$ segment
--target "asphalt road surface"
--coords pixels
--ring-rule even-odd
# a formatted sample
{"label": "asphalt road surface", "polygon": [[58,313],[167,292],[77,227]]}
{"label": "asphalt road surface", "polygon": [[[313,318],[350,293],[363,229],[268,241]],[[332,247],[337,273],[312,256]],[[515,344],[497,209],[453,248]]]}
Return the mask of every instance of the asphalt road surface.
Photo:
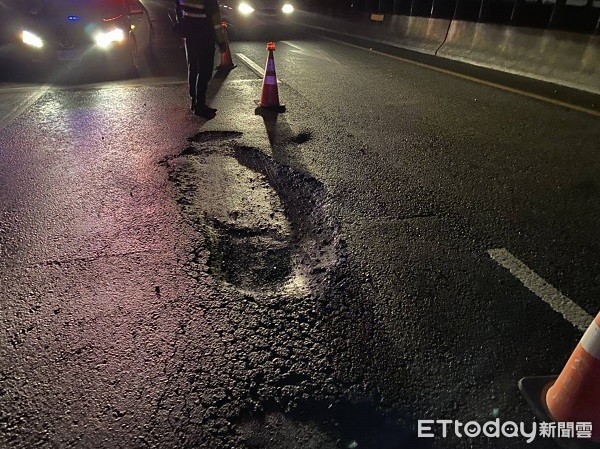
{"label": "asphalt road surface", "polygon": [[[539,85],[545,99],[488,84],[487,72],[478,73],[480,82],[447,72],[461,67],[414,64],[397,51],[297,27],[255,30],[230,44],[236,69],[212,78],[209,95],[218,117],[206,123],[189,112],[184,55],[180,41],[169,31],[169,0],[147,0],[156,33],[156,60],[146,65],[140,79],[103,81],[101,74],[27,73],[3,65],[0,97],[0,447],[21,448],[427,448],[558,448],[551,438],[461,437],[433,426],[434,438],[418,438],[418,420],[524,422],[529,432],[536,419],[516,385],[523,376],[557,374],[600,307],[600,166],[600,125],[597,98]],[[269,39],[277,39],[275,55],[280,97],[287,113],[255,115]]]}

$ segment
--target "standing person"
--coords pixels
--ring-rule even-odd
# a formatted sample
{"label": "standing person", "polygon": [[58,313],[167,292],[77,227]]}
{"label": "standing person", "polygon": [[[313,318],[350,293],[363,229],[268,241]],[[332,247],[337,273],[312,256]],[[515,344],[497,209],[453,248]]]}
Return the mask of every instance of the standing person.
{"label": "standing person", "polygon": [[211,78],[214,67],[215,43],[217,43],[222,54],[226,49],[226,36],[221,24],[221,20],[217,0],[176,0],[176,11],[177,19],[180,23],[185,41],[185,45],[188,70],[189,91],[191,99],[191,108],[195,114],[208,120],[214,118],[217,110],[206,106],[206,92],[208,83]]}

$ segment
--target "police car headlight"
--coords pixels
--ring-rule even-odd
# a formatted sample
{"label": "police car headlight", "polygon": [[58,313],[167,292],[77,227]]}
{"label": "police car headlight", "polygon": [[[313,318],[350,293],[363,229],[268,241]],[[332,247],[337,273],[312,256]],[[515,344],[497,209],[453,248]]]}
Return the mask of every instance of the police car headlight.
{"label": "police car headlight", "polygon": [[21,39],[24,44],[31,46],[35,48],[42,48],[44,44],[42,39],[34,33],[24,30],[21,35]]}
{"label": "police car headlight", "polygon": [[291,4],[287,3],[285,4],[284,4],[282,8],[282,12],[285,14],[289,14],[293,13],[294,9],[294,8]]}
{"label": "police car headlight", "polygon": [[241,14],[242,13],[244,15],[248,15],[252,14],[255,10],[253,7],[246,3],[240,3],[239,7],[238,8]]}
{"label": "police car headlight", "polygon": [[125,33],[121,28],[117,28],[107,32],[102,32],[98,33],[95,37],[95,44],[101,48],[105,48],[109,47],[113,43],[118,43],[122,42],[125,38]]}

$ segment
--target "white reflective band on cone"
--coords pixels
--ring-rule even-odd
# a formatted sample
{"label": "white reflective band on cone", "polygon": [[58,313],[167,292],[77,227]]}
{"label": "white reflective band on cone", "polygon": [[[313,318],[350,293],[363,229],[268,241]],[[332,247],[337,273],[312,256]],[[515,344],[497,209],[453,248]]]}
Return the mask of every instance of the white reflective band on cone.
{"label": "white reflective band on cone", "polygon": [[265,84],[275,85],[277,83],[276,76],[267,76],[264,78]]}
{"label": "white reflective band on cone", "polygon": [[582,338],[581,343],[586,352],[587,352],[593,357],[598,360],[600,360],[600,325],[599,327],[595,320],[588,329]]}

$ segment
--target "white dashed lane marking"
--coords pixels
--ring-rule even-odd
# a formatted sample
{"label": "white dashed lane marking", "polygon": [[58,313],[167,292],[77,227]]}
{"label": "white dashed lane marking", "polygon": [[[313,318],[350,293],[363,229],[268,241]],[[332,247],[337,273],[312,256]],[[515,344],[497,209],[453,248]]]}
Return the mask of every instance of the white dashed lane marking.
{"label": "white dashed lane marking", "polygon": [[552,309],[559,313],[567,320],[582,331],[586,331],[594,318],[570,299],[561,293],[561,292],[538,275],[517,258],[504,248],[488,250],[488,254],[499,264],[511,272],[522,284],[550,306]]}
{"label": "white dashed lane marking", "polygon": [[241,59],[244,63],[260,77],[262,78],[264,75],[264,70],[248,57],[241,53],[236,53],[237,57]]}

